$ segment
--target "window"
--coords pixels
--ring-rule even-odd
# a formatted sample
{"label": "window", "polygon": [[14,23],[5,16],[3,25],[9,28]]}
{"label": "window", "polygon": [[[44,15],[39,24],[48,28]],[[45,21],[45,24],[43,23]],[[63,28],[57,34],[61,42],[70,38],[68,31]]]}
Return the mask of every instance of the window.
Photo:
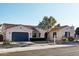
{"label": "window", "polygon": [[67,32],[65,32],[65,37],[67,37]]}
{"label": "window", "polygon": [[41,35],[41,33],[39,33],[39,38]]}
{"label": "window", "polygon": [[32,33],[32,37],[36,37],[36,33]]}
{"label": "window", "polygon": [[70,32],[65,32],[65,37],[70,37]]}
{"label": "window", "polygon": [[69,34],[69,38],[70,36],[70,32],[68,32]]}

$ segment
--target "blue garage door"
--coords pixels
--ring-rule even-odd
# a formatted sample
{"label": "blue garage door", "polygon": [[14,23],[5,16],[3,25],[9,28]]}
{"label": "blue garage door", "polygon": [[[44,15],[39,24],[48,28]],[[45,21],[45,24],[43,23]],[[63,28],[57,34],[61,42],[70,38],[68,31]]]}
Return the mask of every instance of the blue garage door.
{"label": "blue garage door", "polygon": [[12,35],[12,40],[15,41],[28,41],[28,37],[29,37],[28,33],[22,32],[13,32]]}

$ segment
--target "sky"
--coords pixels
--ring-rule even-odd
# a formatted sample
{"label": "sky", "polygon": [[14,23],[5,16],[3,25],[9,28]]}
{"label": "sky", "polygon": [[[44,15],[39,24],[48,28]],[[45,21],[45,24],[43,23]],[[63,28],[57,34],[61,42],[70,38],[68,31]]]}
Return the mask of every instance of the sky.
{"label": "sky", "polygon": [[62,25],[68,25],[72,26],[72,25],[76,27],[79,27],[79,4],[75,3],[77,4],[73,3],[68,3],[70,4],[66,3],[0,3],[0,23],[6,23],[19,24],[34,25],[38,25],[39,23],[40,22],[41,22],[44,16],[49,16],[47,17],[53,16],[57,21],[57,23],[60,23]]}

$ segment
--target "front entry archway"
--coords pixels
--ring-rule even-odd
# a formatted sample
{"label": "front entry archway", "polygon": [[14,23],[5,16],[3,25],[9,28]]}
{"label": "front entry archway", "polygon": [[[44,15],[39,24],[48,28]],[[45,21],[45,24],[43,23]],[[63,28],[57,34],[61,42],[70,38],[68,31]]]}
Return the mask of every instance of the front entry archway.
{"label": "front entry archway", "polygon": [[49,38],[48,37],[48,33],[47,31],[44,35],[45,39]]}

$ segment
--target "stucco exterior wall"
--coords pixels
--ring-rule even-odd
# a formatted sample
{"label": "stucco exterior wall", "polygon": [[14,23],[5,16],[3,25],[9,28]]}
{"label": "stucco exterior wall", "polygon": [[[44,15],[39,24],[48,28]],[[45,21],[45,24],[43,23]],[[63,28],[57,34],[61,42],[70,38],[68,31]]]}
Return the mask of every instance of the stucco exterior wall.
{"label": "stucco exterior wall", "polygon": [[70,32],[70,36],[74,37],[75,32],[74,27],[66,27],[62,29],[61,29],[58,31],[51,31],[49,34],[50,41],[51,40],[53,40],[53,32],[57,32],[57,36],[56,40],[61,40],[63,38],[61,37],[65,35],[65,32]]}
{"label": "stucco exterior wall", "polygon": [[59,36],[59,32],[55,31],[53,31],[48,34],[49,35],[49,39],[52,40],[54,40],[53,36],[53,32],[56,32],[57,34],[57,38],[54,39],[58,40]]}
{"label": "stucco exterior wall", "polygon": [[60,38],[65,35],[65,32],[70,32],[70,36],[73,37],[74,37],[75,32],[74,27],[66,27],[62,29],[61,29],[59,33],[60,34],[62,35],[59,35]]}
{"label": "stucco exterior wall", "polygon": [[45,34],[47,31],[39,28],[35,28],[41,33],[41,36],[39,37],[44,38]]}
{"label": "stucco exterior wall", "polygon": [[6,39],[12,41],[12,32],[28,32],[29,34],[29,38],[33,37],[32,36],[32,32],[33,30],[29,28],[22,26],[15,26],[17,27],[13,27],[6,30]]}

